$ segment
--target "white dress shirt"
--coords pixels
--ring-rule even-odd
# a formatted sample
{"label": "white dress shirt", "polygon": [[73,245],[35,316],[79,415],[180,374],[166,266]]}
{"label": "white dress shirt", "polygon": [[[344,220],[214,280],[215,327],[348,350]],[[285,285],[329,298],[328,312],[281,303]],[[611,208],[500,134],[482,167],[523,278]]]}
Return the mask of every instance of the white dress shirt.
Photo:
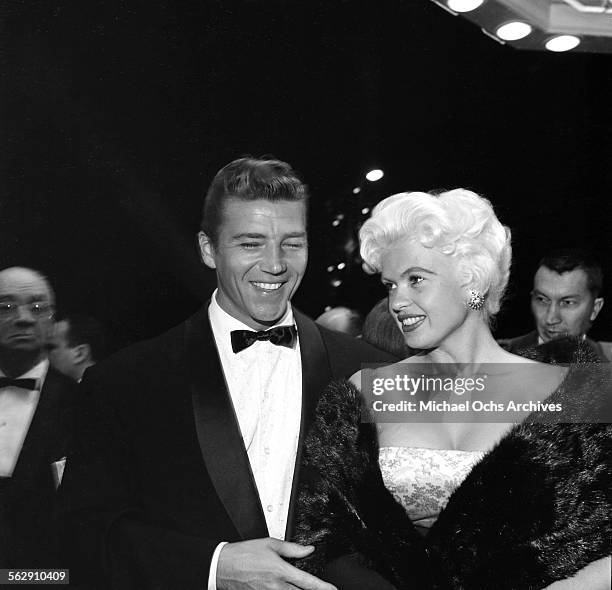
{"label": "white dress shirt", "polygon": [[[10,386],[0,388],[0,477],[11,477],[17,462],[30,425],[38,404],[41,389],[49,367],[49,361],[45,359],[17,379],[36,379],[38,383],[37,388],[33,390],[29,390],[18,387]],[[4,373],[0,369],[0,377],[5,377]]]}
{"label": "white dress shirt", "polygon": [[[270,537],[284,539],[295,466],[301,419],[302,377],[299,342],[292,348],[275,345],[268,341],[258,341],[237,354],[232,351],[230,331],[253,329],[226,313],[217,302],[215,290],[209,309],[209,317],[226,382],[252,470]],[[216,590],[216,567],[222,543],[216,548],[211,564],[208,590]],[[293,314],[289,303],[286,313],[275,326],[294,325]]]}

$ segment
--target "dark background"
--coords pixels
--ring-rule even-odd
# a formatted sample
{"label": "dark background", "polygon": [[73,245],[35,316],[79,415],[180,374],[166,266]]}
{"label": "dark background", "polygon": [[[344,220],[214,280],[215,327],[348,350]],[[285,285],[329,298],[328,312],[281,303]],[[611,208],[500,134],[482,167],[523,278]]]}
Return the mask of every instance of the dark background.
{"label": "dark background", "polygon": [[[177,1],[13,0],[2,3],[1,117],[0,267],[17,264],[41,269],[53,281],[61,310],[87,312],[105,321],[118,346],[157,333],[187,317],[212,290],[215,274],[201,269],[195,246],[203,194],[214,173],[227,162],[243,154],[272,154],[293,164],[309,184],[312,196],[310,265],[295,303],[314,317],[330,304],[350,304],[365,311],[384,294],[374,278],[365,278],[351,262],[339,275],[344,284],[333,290],[326,266],[346,259],[343,249],[362,208],[393,192],[465,186],[489,197],[502,221],[513,229],[514,265],[508,300],[498,320],[498,335],[515,336],[532,328],[527,299],[535,264],[546,248],[583,245],[597,250],[608,278],[612,277],[609,203],[612,186],[612,56],[574,53],[521,52],[497,44],[464,19],[455,18],[428,1]],[[591,334],[610,339],[612,299]],[[381,183],[367,187],[362,174],[375,164],[387,172]],[[336,229],[330,222],[339,211],[346,216]],[[355,197],[351,189],[362,184],[364,190]]]}

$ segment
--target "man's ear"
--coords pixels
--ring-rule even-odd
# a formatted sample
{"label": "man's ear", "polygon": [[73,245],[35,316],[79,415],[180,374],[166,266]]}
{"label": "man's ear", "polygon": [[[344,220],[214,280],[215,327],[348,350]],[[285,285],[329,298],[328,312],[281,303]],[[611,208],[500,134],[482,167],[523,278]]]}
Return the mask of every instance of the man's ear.
{"label": "man's ear", "polygon": [[201,230],[198,234],[199,251],[201,260],[203,261],[205,265],[214,270],[216,267],[214,256],[214,247],[209,237]]}
{"label": "man's ear", "polygon": [[86,362],[92,361],[91,354],[91,348],[89,344],[84,343],[76,346],[72,347],[73,356],[73,360],[75,364],[80,364]]}
{"label": "man's ear", "polygon": [[603,297],[599,297],[594,300],[593,308],[589,318],[592,323],[594,321],[601,310],[604,304],[604,299]]}

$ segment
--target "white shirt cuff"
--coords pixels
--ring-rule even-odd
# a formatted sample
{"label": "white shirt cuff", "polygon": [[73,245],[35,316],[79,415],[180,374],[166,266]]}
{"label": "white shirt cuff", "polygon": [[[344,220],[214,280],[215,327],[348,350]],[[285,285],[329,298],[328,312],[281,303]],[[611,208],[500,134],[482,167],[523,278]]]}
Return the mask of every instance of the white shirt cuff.
{"label": "white shirt cuff", "polygon": [[211,559],[208,582],[207,590],[217,590],[216,579],[218,561],[221,550],[228,542],[221,542],[216,547]]}

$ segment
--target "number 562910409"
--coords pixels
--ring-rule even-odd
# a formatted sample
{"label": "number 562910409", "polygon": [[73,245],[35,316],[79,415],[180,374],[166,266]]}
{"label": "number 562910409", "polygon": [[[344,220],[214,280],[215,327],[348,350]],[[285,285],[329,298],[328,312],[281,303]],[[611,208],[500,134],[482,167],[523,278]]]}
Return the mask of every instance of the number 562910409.
{"label": "number 562910409", "polygon": [[13,584],[17,585],[26,583],[29,584],[69,584],[69,571],[66,569],[0,569],[0,584]]}

